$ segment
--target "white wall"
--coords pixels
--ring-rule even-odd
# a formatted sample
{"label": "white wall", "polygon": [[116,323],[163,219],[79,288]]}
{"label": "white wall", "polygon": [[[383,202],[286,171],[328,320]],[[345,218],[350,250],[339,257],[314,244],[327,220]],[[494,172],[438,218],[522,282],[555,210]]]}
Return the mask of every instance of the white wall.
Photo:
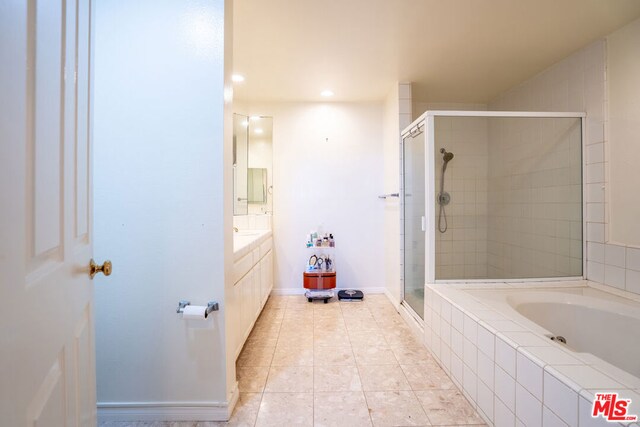
{"label": "white wall", "polygon": [[610,222],[611,241],[624,245],[640,246],[640,195],[637,190],[637,184],[640,180],[640,168],[638,164],[640,155],[640,20],[637,20],[607,37],[609,104],[610,176],[611,197]]}
{"label": "white wall", "polygon": [[[401,149],[400,142],[400,132],[412,122],[412,109],[411,102],[412,92],[410,83],[398,83],[393,85],[384,102],[383,125],[383,188],[380,194],[391,194],[400,192]],[[388,295],[394,303],[399,304],[402,299],[402,274],[401,270],[403,261],[404,250],[401,246],[401,233],[403,233],[401,226],[400,198],[390,197],[383,201],[384,207],[384,249],[385,283]]]}
{"label": "white wall", "polygon": [[249,106],[249,115],[273,116],[273,193],[274,209],[273,220],[275,265],[274,292],[302,292],[302,273],[313,250],[305,248],[305,235],[321,226],[323,231],[333,233],[336,240],[337,287],[381,291],[385,285],[384,261],[383,202],[376,197],[383,192],[382,107],[381,103],[276,103]]}
{"label": "white wall", "polygon": [[[96,339],[98,398],[100,415],[123,419],[225,419],[235,380],[234,366],[226,366],[225,305],[225,285],[231,257],[231,136],[223,128],[231,125],[230,110],[224,103],[225,74],[229,76],[230,2],[205,0],[173,1],[144,0],[133,2],[102,0],[96,3],[94,134],[95,258],[113,260],[113,275],[96,289]],[[186,323],[175,311],[180,299],[188,299],[199,305],[213,299],[219,301],[222,309],[200,327]],[[129,410],[138,415],[122,415]]]}
{"label": "white wall", "polygon": [[[609,217],[615,216],[613,205],[609,211],[611,186],[608,174],[611,153],[617,150],[619,140],[613,140],[614,133],[604,132],[609,127],[608,96],[607,86],[619,84],[611,81],[614,77],[607,72],[607,40],[599,40],[566,58],[538,75],[503,94],[490,104],[492,110],[583,111],[587,112],[585,163],[586,172],[585,193],[587,205],[586,219],[587,263],[586,275],[588,279],[620,289],[640,294],[640,249],[611,242],[609,235]],[[632,43],[625,48],[623,42],[617,55],[637,55],[636,44]],[[637,20],[610,36],[626,39],[623,33],[635,33],[631,28],[639,24]],[[623,90],[636,91],[635,83],[628,81],[622,84]],[[630,151],[627,161],[638,165],[640,159]],[[626,193],[625,198],[632,200],[635,195]]]}

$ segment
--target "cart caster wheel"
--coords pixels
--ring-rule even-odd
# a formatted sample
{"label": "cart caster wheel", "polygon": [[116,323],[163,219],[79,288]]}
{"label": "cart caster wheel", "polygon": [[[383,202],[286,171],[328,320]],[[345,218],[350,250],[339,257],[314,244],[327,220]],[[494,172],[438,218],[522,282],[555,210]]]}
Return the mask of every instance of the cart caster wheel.
{"label": "cart caster wheel", "polygon": [[327,304],[328,303],[328,299],[324,299],[324,304]]}
{"label": "cart caster wheel", "polygon": [[312,302],[312,298],[308,298],[308,302],[311,303]]}

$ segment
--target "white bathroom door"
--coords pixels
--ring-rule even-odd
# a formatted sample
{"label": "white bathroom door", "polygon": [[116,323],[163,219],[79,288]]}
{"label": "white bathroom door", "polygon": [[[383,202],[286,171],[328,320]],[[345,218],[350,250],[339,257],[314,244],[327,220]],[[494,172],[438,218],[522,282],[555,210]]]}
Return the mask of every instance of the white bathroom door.
{"label": "white bathroom door", "polygon": [[0,364],[0,426],[91,426],[96,424],[93,282],[89,278],[88,265],[92,255],[92,219],[90,119],[91,115],[91,0],[0,1],[0,169]]}

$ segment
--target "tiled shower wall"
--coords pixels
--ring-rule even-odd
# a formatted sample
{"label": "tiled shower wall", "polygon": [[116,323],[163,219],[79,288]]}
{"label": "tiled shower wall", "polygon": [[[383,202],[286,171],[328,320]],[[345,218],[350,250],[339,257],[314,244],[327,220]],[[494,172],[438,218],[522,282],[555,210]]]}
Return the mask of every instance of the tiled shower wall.
{"label": "tiled shower wall", "polygon": [[[442,160],[441,147],[453,153],[454,157],[449,163],[446,169],[444,191],[450,193],[451,201],[445,208],[446,218],[448,225],[446,232],[442,233],[436,230],[435,248],[436,252],[436,279],[481,279],[487,277],[487,187],[488,165],[488,123],[485,118],[473,117],[435,117],[436,196],[440,187]],[[435,202],[436,229],[441,207]],[[443,226],[445,218],[443,214],[442,221]]]}
{"label": "tiled shower wall", "polygon": [[587,263],[586,277],[591,280],[634,293],[640,294],[640,249],[608,243],[608,195],[606,190],[608,185],[608,145],[606,129],[608,125],[606,70],[606,40],[599,40],[559,62],[542,73],[501,95],[489,105],[489,110],[573,111],[583,111],[587,113],[586,126],[586,169],[585,194],[587,205],[586,219]]}
{"label": "tiled shower wall", "polygon": [[581,120],[573,118],[489,118],[489,210],[488,269],[489,277],[496,279],[571,276],[582,276],[582,255]]}

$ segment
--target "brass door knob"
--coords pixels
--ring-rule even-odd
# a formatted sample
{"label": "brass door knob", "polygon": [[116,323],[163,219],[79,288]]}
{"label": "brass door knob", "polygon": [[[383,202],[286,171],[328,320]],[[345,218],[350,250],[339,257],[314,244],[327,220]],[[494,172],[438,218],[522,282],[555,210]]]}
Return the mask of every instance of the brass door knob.
{"label": "brass door knob", "polygon": [[98,265],[92,258],[89,265],[89,275],[92,280],[98,272],[102,272],[106,276],[110,275],[112,271],[112,264],[110,260],[105,261],[102,265]]}

